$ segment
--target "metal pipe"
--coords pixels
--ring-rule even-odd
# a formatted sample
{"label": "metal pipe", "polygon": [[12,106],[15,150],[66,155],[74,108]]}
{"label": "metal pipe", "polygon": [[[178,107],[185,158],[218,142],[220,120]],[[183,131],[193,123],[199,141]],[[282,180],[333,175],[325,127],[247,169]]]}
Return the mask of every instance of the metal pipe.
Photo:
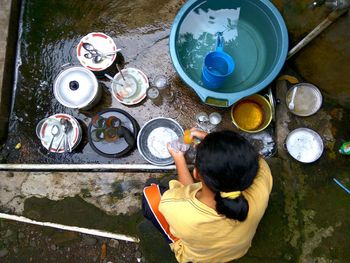
{"label": "metal pipe", "polygon": [[317,26],[305,37],[295,46],[288,52],[287,59],[291,58],[294,55],[301,49],[305,46],[310,42],[323,31],[338,18],[342,15],[346,13],[348,11],[348,7],[344,9],[337,9],[333,11],[329,14],[325,20],[324,20]]}
{"label": "metal pipe", "polygon": [[0,218],[10,220],[37,225],[59,229],[69,231],[77,232],[92,235],[108,238],[115,239],[132,242],[136,242],[138,243],[140,241],[138,237],[127,236],[125,235],[108,232],[95,229],[91,229],[78,227],[74,226],[69,226],[55,223],[47,222],[43,222],[32,220],[28,218],[21,216],[11,215],[3,213],[0,213]]}

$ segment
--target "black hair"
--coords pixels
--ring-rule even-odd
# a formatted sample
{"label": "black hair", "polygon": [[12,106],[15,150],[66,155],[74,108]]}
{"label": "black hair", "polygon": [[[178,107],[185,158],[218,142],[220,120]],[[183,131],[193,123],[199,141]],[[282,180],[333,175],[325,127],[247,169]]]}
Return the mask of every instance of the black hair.
{"label": "black hair", "polygon": [[232,131],[221,131],[208,134],[198,146],[196,157],[195,166],[206,185],[215,193],[216,209],[219,214],[222,214],[229,218],[244,221],[248,215],[249,205],[246,199],[242,194],[238,197],[234,199],[222,198],[220,192],[242,191],[248,188],[252,183],[258,171],[259,165],[259,155],[252,145],[244,138],[238,134]]}

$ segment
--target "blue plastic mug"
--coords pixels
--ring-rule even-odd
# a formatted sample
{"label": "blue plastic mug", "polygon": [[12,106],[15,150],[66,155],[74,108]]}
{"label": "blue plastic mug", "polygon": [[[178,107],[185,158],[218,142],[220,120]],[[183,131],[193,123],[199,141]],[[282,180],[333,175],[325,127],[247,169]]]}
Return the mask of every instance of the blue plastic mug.
{"label": "blue plastic mug", "polygon": [[227,54],[227,53],[223,51],[224,43],[224,38],[222,33],[217,33],[216,50],[207,54],[204,60],[204,65],[202,71],[202,80],[205,87],[209,89],[216,89],[222,87],[224,82],[227,78],[227,77],[233,73],[235,67],[235,63],[231,56]]}

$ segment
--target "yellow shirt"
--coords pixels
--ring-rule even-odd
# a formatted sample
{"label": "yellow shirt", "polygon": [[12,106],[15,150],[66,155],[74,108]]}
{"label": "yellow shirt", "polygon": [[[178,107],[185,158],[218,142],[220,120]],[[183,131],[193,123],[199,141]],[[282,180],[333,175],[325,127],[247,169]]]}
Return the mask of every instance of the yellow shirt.
{"label": "yellow shirt", "polygon": [[266,209],[269,197],[272,187],[272,177],[268,164],[262,159],[260,159],[258,173],[251,186],[242,192],[249,204],[249,210],[247,218],[243,223],[236,220],[229,219],[222,215],[220,215],[213,209],[196,199],[195,195],[201,188],[201,183],[184,186],[178,180],[173,180],[169,182],[170,189],[163,194],[159,207],[160,212],[163,214],[170,226],[170,232],[180,240],[170,245],[176,257],[179,262],[226,262],[243,256],[248,250],[250,246],[258,225]]}

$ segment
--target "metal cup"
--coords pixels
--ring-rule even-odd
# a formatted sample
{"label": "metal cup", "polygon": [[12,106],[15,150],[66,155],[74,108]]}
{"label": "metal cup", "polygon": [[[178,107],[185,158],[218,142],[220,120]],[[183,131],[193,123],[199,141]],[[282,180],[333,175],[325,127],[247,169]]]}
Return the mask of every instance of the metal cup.
{"label": "metal cup", "polygon": [[114,142],[119,139],[117,128],[107,128],[104,132],[105,137],[105,141],[110,142]]}
{"label": "metal cup", "polygon": [[106,126],[109,127],[116,128],[120,126],[121,124],[121,123],[120,119],[115,116],[111,116],[107,118],[106,122]]}
{"label": "metal cup", "polygon": [[216,126],[217,125],[222,121],[222,116],[217,112],[212,112],[209,116],[209,121],[211,124]]}

